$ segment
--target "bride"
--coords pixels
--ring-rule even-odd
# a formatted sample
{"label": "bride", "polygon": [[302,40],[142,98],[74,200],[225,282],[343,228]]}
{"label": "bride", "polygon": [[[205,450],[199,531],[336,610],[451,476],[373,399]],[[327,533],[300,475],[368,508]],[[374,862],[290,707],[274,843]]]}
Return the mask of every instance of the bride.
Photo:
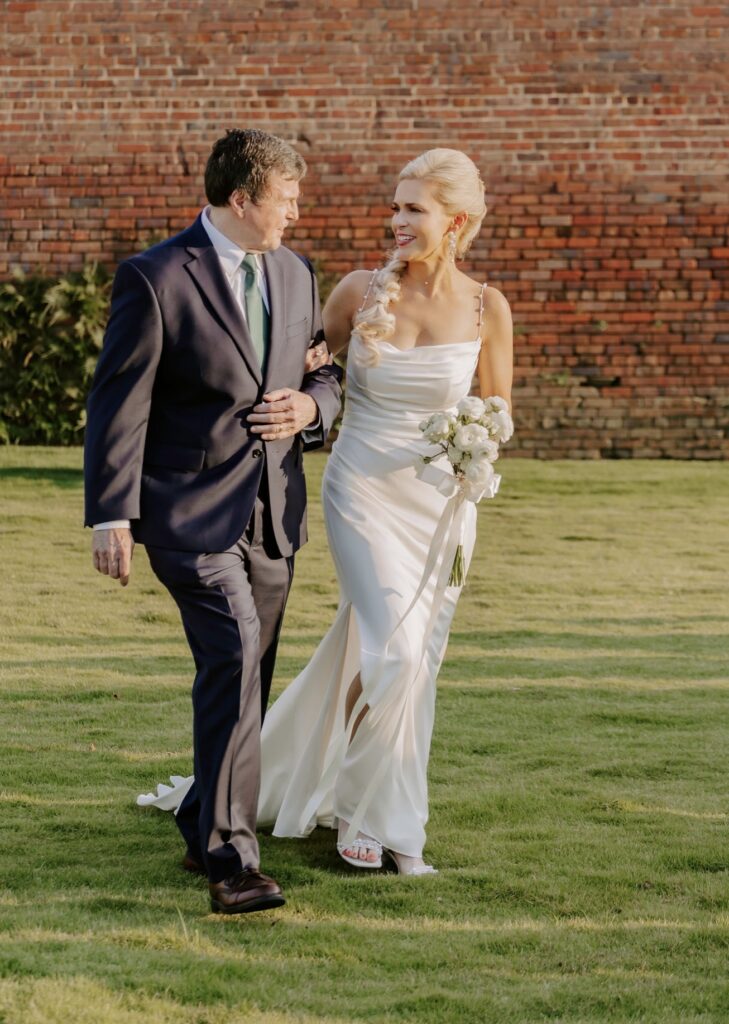
{"label": "bride", "polygon": [[[510,399],[512,372],[512,325],[508,302],[498,290],[475,282],[456,267],[479,230],[486,211],[483,184],[472,160],[457,150],[438,148],[421,154],[402,169],[391,208],[396,249],[382,270],[352,272],[337,285],[324,309],[325,334],[334,355],[348,347],[346,407],[342,426],[325,469],[322,491],[328,538],[340,585],[340,604],[335,620],[310,661],[268,712],[262,730],[262,775],[258,824],[272,825],[274,836],[307,836],[318,824],[338,828],[337,851],[348,864],[365,869],[381,868],[384,852],[403,875],[436,873],[423,859],[428,811],[427,768],[434,715],[436,684],[460,590],[447,584],[459,535],[441,529],[448,499],[420,473],[423,454],[433,453],[418,426],[431,413],[452,407],[468,395],[476,372],[481,395]],[[476,505],[468,502],[462,541],[467,565],[475,542]],[[160,802],[169,807],[180,801],[189,782],[180,780],[178,788]]]}

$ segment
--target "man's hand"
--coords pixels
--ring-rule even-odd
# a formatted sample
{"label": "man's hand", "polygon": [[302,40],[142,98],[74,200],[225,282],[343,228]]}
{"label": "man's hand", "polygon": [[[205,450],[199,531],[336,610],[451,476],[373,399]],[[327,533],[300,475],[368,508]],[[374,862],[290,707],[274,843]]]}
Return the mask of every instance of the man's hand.
{"label": "man's hand", "polygon": [[264,441],[280,440],[293,436],[316,421],[319,415],[318,408],[313,398],[302,392],[291,389],[280,389],[264,395],[262,404],[255,406],[248,418],[251,432],[260,435]]}
{"label": "man's hand", "polygon": [[126,528],[104,529],[94,530],[92,544],[92,556],[94,567],[101,573],[119,580],[122,586],[127,586],[129,581],[134,544],[131,530]]}
{"label": "man's hand", "polygon": [[305,365],[305,373],[311,373],[323,366],[333,363],[333,358],[329,352],[326,341],[323,341],[318,344],[308,349],[306,354]]}

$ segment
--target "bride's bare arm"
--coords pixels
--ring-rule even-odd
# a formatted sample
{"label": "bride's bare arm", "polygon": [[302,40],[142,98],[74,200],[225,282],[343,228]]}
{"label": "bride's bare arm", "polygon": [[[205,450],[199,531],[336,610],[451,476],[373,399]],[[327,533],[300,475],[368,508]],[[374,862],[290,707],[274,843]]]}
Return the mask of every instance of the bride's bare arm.
{"label": "bride's bare arm", "polygon": [[348,344],[352,328],[352,320],[362,302],[370,282],[371,272],[364,270],[356,270],[347,275],[339,282],[330,295],[323,310],[324,331],[330,353],[335,355],[341,352]]}
{"label": "bride's bare arm", "polygon": [[496,395],[503,397],[511,405],[511,392],[513,376],[513,326],[511,312],[508,302],[501,292],[489,286],[484,293],[484,308],[482,330],[482,344],[477,371],[481,398]]}

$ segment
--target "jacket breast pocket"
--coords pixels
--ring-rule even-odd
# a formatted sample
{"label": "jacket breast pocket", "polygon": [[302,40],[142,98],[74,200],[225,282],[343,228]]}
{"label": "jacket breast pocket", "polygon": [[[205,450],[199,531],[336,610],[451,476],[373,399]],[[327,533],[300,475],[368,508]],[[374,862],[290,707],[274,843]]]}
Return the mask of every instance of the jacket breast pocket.
{"label": "jacket breast pocket", "polygon": [[163,468],[191,472],[199,472],[204,468],[206,449],[191,448],[164,443],[153,443],[148,446],[144,456],[144,466]]}
{"label": "jacket breast pocket", "polygon": [[286,325],[286,334],[288,339],[299,337],[308,337],[310,332],[309,329],[309,322],[306,317],[300,320]]}

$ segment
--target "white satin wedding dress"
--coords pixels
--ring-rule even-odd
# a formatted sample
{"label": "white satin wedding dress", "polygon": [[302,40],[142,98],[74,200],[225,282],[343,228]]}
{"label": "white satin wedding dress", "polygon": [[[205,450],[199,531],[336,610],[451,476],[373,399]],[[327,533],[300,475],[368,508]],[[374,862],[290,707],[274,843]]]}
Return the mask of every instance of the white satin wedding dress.
{"label": "white satin wedding dress", "polygon": [[[346,408],[342,426],[327,463],[322,490],[327,532],[340,586],[340,605],[333,623],[308,664],[268,711],[262,731],[262,775],[258,824],[273,827],[273,835],[305,837],[317,825],[334,827],[340,817],[350,824],[347,840],[359,830],[393,850],[412,857],[422,856],[428,812],[427,769],[434,716],[436,681],[460,590],[447,585],[458,541],[462,541],[467,565],[475,539],[476,507],[466,501],[457,531],[452,521],[452,503],[430,480],[422,479],[423,455],[436,452],[424,439],[418,424],[431,413],[451,407],[469,393],[480,350],[480,339],[403,350],[382,341],[380,365],[366,368],[357,357],[362,343],[354,334],[348,359]],[[192,780],[174,778],[172,788],[162,787],[137,802],[170,809],[178,805]],[[349,720],[353,723],[366,703],[368,709],[350,742],[345,722],[345,701],[350,685],[359,671],[363,693]],[[445,462],[444,477],[453,475]]]}

